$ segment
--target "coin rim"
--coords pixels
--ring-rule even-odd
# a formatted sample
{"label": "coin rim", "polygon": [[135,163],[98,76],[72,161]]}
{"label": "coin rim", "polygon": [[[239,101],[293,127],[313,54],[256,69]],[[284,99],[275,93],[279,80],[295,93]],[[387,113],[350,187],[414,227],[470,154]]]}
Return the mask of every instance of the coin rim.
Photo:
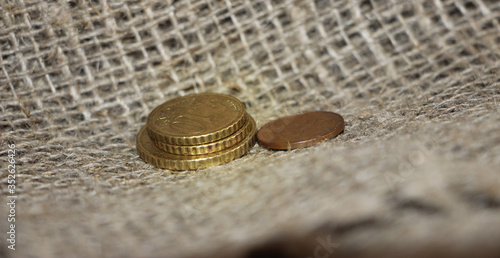
{"label": "coin rim", "polygon": [[[302,148],[311,146],[326,140],[331,139],[340,134],[344,130],[345,126],[345,122],[343,118],[340,114],[334,112],[324,111],[311,111],[309,112],[305,112],[293,115],[282,117],[269,122],[260,128],[256,135],[257,140],[261,146],[269,149],[276,150],[288,150]],[[263,129],[271,123],[278,121],[278,120],[291,118],[296,116],[305,115],[309,113],[325,113],[332,114],[340,118],[340,123],[333,130],[329,132],[324,135],[314,138],[292,143],[285,143],[281,141],[272,143],[266,142],[262,142],[260,139],[259,134],[261,131]]]}
{"label": "coin rim", "polygon": [[[168,144],[188,146],[191,145],[199,145],[217,141],[230,135],[242,127],[246,121],[245,116],[246,112],[243,103],[233,96],[217,93],[200,93],[198,94],[192,94],[168,100],[154,109],[149,115],[147,120],[148,132],[152,140],[158,142],[163,142]],[[210,95],[223,96],[232,99],[239,105],[241,109],[239,116],[235,119],[233,123],[228,125],[222,129],[200,135],[188,136],[180,136],[168,135],[167,133],[163,132],[154,126],[154,122],[151,120],[154,113],[158,112],[171,101],[181,98],[193,97],[196,96]]]}
{"label": "coin rim", "polygon": [[174,154],[181,155],[189,155],[187,156],[202,155],[217,152],[231,147],[239,142],[246,137],[252,128],[251,122],[246,113],[246,122],[239,130],[232,134],[218,141],[213,142],[201,145],[194,145],[190,146],[184,145],[176,145],[168,144],[163,142],[153,141],[156,146],[164,151]]}
{"label": "coin rim", "polygon": [[[257,129],[256,124],[252,117],[249,116],[252,128],[249,134],[241,141],[237,144],[225,150],[213,153],[202,155],[186,156],[188,155],[178,155],[165,152],[154,145],[154,142],[151,146],[171,157],[172,158],[160,157],[154,154],[153,154],[144,147],[141,141],[145,137],[150,137],[147,133],[147,125],[142,127],[137,136],[136,143],[138,153],[141,159],[150,164],[157,167],[173,170],[192,170],[214,166],[226,163],[242,156],[256,143],[256,133]],[[180,158],[178,159],[171,159],[173,158]]]}

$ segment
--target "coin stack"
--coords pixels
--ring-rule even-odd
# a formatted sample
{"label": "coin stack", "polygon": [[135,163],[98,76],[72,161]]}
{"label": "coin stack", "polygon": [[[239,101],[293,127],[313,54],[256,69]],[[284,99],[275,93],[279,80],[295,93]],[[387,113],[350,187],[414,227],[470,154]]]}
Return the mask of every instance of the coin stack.
{"label": "coin stack", "polygon": [[235,98],[224,94],[208,93],[202,93],[177,98],[167,101],[153,110],[148,117],[146,126],[141,129],[137,137],[137,148],[139,155],[144,161],[157,167],[175,170],[190,170],[223,164],[233,160],[243,155],[255,144],[256,124],[253,118],[246,112],[243,104]]}

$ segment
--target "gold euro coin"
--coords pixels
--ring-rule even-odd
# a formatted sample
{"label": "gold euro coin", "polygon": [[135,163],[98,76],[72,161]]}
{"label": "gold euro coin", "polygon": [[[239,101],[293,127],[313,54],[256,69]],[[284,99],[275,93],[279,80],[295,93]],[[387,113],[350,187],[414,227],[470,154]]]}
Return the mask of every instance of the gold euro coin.
{"label": "gold euro coin", "polygon": [[173,170],[191,170],[223,164],[242,156],[255,144],[256,125],[254,120],[249,116],[251,129],[247,136],[235,145],[221,151],[208,154],[188,156],[189,155],[178,155],[167,152],[157,147],[152,140],[147,132],[147,126],[144,126],[139,133],[137,137],[137,149],[140,157],[145,161],[150,164],[160,168],[165,168]]}
{"label": "gold euro coin", "polygon": [[194,94],[173,99],[166,102],[154,109],[148,117],[147,124],[147,128],[151,139],[155,142],[161,142],[172,145],[199,145],[217,141],[234,133],[244,125],[246,112],[244,106],[240,101],[233,97],[228,95],[212,93],[204,93],[200,94]]}
{"label": "gold euro coin", "polygon": [[173,154],[184,155],[201,155],[221,151],[225,149],[229,148],[234,145],[241,141],[248,135],[253,127],[250,115],[246,114],[245,123],[239,130],[223,139],[213,142],[205,144],[199,145],[193,145],[189,146],[183,145],[177,145],[167,144],[163,142],[154,142],[156,146],[165,151]]}

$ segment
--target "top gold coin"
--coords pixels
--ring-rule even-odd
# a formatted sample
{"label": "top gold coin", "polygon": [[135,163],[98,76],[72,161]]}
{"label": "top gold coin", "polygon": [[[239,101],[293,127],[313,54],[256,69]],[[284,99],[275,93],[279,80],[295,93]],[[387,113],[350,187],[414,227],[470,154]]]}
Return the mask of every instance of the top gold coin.
{"label": "top gold coin", "polygon": [[153,141],[162,142],[169,144],[180,145],[196,145],[208,143],[216,141],[228,136],[238,130],[245,122],[245,109],[243,104],[237,99],[228,95],[213,93],[203,93],[201,94],[194,94],[173,99],[166,102],[154,109],[148,117],[147,124],[149,135]]}

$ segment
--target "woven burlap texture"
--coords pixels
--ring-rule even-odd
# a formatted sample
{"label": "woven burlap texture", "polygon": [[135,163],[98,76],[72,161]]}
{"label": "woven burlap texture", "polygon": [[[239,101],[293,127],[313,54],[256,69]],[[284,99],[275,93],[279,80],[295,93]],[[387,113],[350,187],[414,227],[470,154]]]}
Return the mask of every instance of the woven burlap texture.
{"label": "woven burlap texture", "polygon": [[[438,255],[457,256],[475,254],[498,257],[500,238],[500,76],[500,3],[495,0],[339,0],[295,1],[273,0],[256,1],[82,0],[1,0],[0,7],[1,195],[7,196],[8,144],[16,144],[16,251],[8,250],[4,233],[1,238],[0,256],[27,257],[150,257],[248,256],[331,257],[338,255]],[[346,122],[344,134],[316,146],[292,151],[271,151],[256,145],[247,155],[227,164],[197,171],[175,173],[148,165],[138,157],[134,139],[154,107],[175,97],[202,92],[227,93],[240,99],[260,126],[275,118],[311,110],[333,111],[342,115]],[[1,204],[0,231],[7,232],[8,206]]]}

